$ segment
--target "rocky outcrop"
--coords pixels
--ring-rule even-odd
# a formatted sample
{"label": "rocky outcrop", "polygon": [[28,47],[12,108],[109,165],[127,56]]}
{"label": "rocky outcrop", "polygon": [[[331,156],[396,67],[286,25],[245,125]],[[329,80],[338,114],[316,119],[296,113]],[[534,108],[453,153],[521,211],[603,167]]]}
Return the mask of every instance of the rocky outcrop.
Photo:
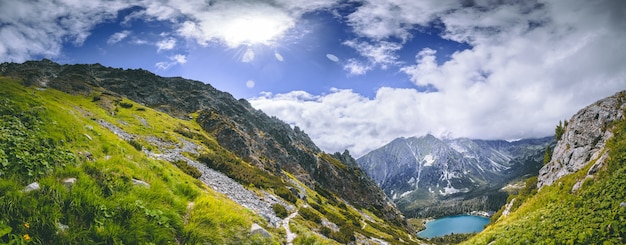
{"label": "rocky outcrop", "polygon": [[552,156],[551,161],[540,169],[538,179],[538,188],[555,183],[559,179],[564,176],[574,173],[582,169],[591,162],[595,163],[588,171],[586,179],[591,177],[600,168],[608,157],[608,151],[605,147],[607,140],[612,137],[611,126],[612,122],[623,118],[626,105],[626,91],[622,91],[614,95],[598,101],[595,103],[584,108],[574,115],[568,122],[562,137],[557,143]]}

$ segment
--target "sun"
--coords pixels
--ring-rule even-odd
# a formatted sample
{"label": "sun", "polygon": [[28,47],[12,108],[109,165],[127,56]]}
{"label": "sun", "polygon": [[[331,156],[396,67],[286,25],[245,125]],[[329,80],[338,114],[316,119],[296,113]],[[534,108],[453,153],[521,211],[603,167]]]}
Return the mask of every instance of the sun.
{"label": "sun", "polygon": [[294,26],[293,19],[283,13],[255,12],[257,13],[249,13],[245,15],[234,18],[227,22],[221,29],[221,36],[228,46],[233,47],[237,47],[243,45],[250,46],[258,44],[271,45],[284,35],[285,32]]}

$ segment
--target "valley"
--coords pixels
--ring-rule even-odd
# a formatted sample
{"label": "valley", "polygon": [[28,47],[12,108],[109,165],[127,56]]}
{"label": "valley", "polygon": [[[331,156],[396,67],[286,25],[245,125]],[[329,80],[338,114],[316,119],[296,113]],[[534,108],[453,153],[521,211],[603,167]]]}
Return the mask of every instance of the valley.
{"label": "valley", "polygon": [[553,136],[537,139],[527,139],[511,142],[500,140],[475,140],[463,138],[457,139],[439,139],[431,135],[421,137],[399,138],[382,147],[367,154],[356,161],[379,184],[385,193],[395,201],[399,208],[407,217],[428,218],[468,213],[475,211],[495,212],[505,203],[508,193],[502,190],[509,182],[537,174],[543,163],[546,148],[551,147],[555,144]]}
{"label": "valley", "polygon": [[[622,244],[626,235],[626,205],[624,172],[626,93],[622,92],[597,102],[581,110],[557,130],[557,136],[516,141],[459,139],[440,139],[431,135],[398,139],[355,160],[348,151],[329,154],[319,149],[305,132],[253,108],[246,100],[239,100],[206,84],[181,78],[163,78],[143,70],[123,70],[97,65],[60,65],[48,60],[0,64],[0,186],[1,198],[0,241],[8,243],[60,244],[67,243],[139,243],[143,242],[189,244],[427,244],[454,241],[468,244],[553,243],[593,243]],[[436,218],[467,213],[493,214],[486,229],[476,234],[447,236],[425,240],[416,234],[425,218]]]}

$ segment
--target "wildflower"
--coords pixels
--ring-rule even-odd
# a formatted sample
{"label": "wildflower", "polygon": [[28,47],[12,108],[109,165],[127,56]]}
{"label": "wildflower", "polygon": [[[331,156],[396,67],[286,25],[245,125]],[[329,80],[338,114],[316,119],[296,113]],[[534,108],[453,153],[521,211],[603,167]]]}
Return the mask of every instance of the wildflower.
{"label": "wildflower", "polygon": [[30,237],[28,234],[24,234],[23,237],[24,240],[26,241],[30,241],[31,238]]}
{"label": "wildflower", "polygon": [[24,222],[24,227],[27,229],[31,228],[30,227],[29,223],[27,221],[25,224]]}

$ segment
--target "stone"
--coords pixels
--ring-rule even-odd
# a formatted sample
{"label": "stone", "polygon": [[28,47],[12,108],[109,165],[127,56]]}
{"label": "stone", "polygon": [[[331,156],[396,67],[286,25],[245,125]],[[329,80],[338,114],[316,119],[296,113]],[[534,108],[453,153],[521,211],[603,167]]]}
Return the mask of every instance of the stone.
{"label": "stone", "polygon": [[620,205],[620,207],[626,207],[626,202],[621,202]]}
{"label": "stone", "polygon": [[135,179],[131,179],[131,180],[133,183],[135,185],[147,187],[149,188],[150,186],[150,184],[141,180]]}
{"label": "stone", "polygon": [[596,160],[595,164],[590,170],[588,174],[593,174],[604,165],[603,163],[607,159],[608,151],[603,151],[606,143],[613,135],[609,126],[613,121],[622,119],[624,116],[623,112],[626,107],[626,100],[621,99],[626,95],[626,90],[598,101],[586,107],[575,114],[568,122],[565,131],[555,147],[551,161],[540,169],[538,179],[538,188],[555,183],[559,179],[564,176],[574,173],[584,168],[591,161]]}
{"label": "stone", "polygon": [[253,236],[257,234],[261,236],[262,237],[268,238],[271,237],[271,234],[266,230],[257,224],[255,223],[253,223],[250,230],[250,236]]}
{"label": "stone", "polygon": [[41,189],[41,188],[38,182],[34,182],[26,186],[24,190],[22,191],[25,192],[29,192]]}
{"label": "stone", "polygon": [[75,178],[66,178],[62,180],[62,183],[67,187],[71,189],[72,186],[76,183],[77,179]]}

